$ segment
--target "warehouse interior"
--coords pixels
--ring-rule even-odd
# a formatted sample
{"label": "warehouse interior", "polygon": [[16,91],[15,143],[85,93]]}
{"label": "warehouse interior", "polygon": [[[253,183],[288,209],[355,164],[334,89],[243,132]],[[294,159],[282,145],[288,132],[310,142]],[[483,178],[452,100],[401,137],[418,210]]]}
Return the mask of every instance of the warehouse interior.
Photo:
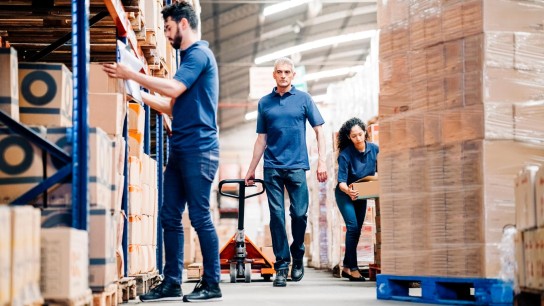
{"label": "warehouse interior", "polygon": [[[544,123],[544,0],[184,0],[192,5],[199,19],[198,35],[209,44],[217,62],[219,82],[217,123],[220,147],[219,166],[211,189],[210,212],[219,240],[224,305],[282,304],[409,305],[416,303],[443,305],[544,305]],[[159,214],[165,197],[163,172],[171,156],[172,118],[143,104],[138,83],[110,78],[101,67],[105,63],[121,62],[148,76],[172,79],[182,59],[167,38],[160,10],[176,0],[0,0],[0,305],[101,305],[135,304],[162,281],[165,251]],[[325,152],[318,152],[319,143],[310,124],[306,125],[306,146],[310,168],[306,173],[309,202],[304,240],[306,277],[300,283],[290,280],[280,296],[272,285],[277,275],[266,186],[257,184],[257,188],[222,181],[244,179],[254,154],[259,100],[274,89],[274,61],[282,56],[293,60],[296,75],[291,84],[309,94],[324,119]],[[335,197],[339,170],[339,129],[353,116],[366,123],[367,142],[379,146],[376,175],[350,184],[366,202],[366,215],[357,244],[357,265],[366,282],[353,282],[341,272],[346,251],[347,226]],[[201,244],[185,210],[183,216],[184,246],[182,293],[189,294],[204,274]],[[241,225],[244,231],[247,255],[256,257],[233,271],[234,252]],[[328,180],[319,183],[316,174],[319,156],[325,157]],[[292,243],[290,210],[285,209],[287,235]],[[262,158],[256,170],[256,178],[264,179]],[[239,195],[260,193],[241,201]]]}

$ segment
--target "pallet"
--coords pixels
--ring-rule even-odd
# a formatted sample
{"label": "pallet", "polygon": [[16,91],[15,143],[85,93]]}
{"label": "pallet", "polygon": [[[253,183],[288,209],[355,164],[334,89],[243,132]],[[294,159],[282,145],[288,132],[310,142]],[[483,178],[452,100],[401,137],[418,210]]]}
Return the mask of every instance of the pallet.
{"label": "pallet", "polygon": [[93,295],[93,306],[117,306],[118,304],[118,300],[117,293],[118,295],[117,287],[118,289],[117,283],[112,283],[104,288],[104,290],[100,292],[94,292]]}
{"label": "pallet", "polygon": [[92,291],[89,289],[84,293],[77,297],[69,299],[45,299],[44,304],[46,306],[92,306],[93,304],[93,298]]}
{"label": "pallet", "polygon": [[544,306],[544,291],[527,288],[522,287],[520,292],[515,296],[514,301],[514,305],[517,306]]}
{"label": "pallet", "polygon": [[[427,276],[399,276],[379,274],[377,277],[377,298],[385,300],[395,300],[411,302],[456,305],[512,305],[513,301],[513,284],[498,279],[472,278],[437,277]],[[418,286],[421,288],[421,296],[410,295],[409,289]]]}
{"label": "pallet", "polygon": [[135,278],[131,277],[124,277],[118,281],[118,295],[117,295],[119,303],[128,302],[129,300],[133,300],[137,298],[136,282]]}
{"label": "pallet", "polygon": [[144,294],[150,291],[155,285],[161,281],[161,276],[155,271],[143,274],[134,275],[133,277],[135,278],[136,282],[136,294],[139,296]]}
{"label": "pallet", "polygon": [[187,279],[190,280],[200,280],[203,274],[203,264],[201,263],[192,263],[186,268],[187,274]]}

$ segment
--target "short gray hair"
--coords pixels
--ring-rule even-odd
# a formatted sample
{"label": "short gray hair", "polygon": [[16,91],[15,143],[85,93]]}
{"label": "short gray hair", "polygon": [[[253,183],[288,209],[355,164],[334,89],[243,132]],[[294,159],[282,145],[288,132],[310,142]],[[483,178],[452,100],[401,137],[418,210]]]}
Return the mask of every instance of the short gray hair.
{"label": "short gray hair", "polygon": [[293,61],[290,58],[284,57],[277,59],[274,64],[274,68],[277,68],[278,65],[282,65],[287,64],[285,65],[290,65],[292,70],[294,71],[294,65]]}

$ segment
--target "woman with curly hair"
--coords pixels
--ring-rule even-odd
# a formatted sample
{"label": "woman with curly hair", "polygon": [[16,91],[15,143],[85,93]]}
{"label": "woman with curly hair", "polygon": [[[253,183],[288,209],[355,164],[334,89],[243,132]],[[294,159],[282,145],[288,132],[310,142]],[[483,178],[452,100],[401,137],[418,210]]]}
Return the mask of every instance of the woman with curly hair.
{"label": "woman with curly hair", "polygon": [[338,158],[338,183],[336,187],[335,194],[336,202],[344,220],[347,228],[345,245],[345,254],[343,262],[343,269],[341,275],[347,278],[351,281],[365,281],[358,268],[357,261],[357,247],[366,213],[367,204],[366,200],[358,199],[358,191],[354,190],[349,187],[352,183],[364,177],[368,176],[375,175],[377,167],[377,156],[379,152],[379,147],[375,144],[367,141],[368,137],[365,123],[357,118],[351,118],[343,124],[338,133],[338,148],[340,152]]}

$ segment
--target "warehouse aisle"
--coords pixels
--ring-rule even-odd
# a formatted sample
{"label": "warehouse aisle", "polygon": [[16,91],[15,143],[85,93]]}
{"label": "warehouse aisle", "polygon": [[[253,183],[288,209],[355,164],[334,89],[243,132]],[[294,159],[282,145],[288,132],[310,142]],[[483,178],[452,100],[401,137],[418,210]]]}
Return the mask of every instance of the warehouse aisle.
{"label": "warehouse aisle", "polygon": [[[259,278],[259,275],[253,274],[254,281],[247,283],[242,282],[230,283],[227,275],[223,275],[221,286],[223,294],[223,302],[198,303],[200,305],[243,306],[302,306],[306,305],[319,306],[349,306],[353,305],[376,306],[384,306],[388,305],[407,306],[422,305],[422,304],[377,300],[375,282],[356,283],[343,279],[332,277],[331,272],[306,268],[304,279],[300,282],[289,282],[286,288],[272,288],[272,282],[266,282]],[[195,282],[187,282],[182,285],[184,293],[190,293],[193,289]],[[163,302],[159,303],[140,303],[144,305],[159,305],[164,306],[179,305],[179,302],[173,303]],[[137,304],[133,300],[131,304]]]}

